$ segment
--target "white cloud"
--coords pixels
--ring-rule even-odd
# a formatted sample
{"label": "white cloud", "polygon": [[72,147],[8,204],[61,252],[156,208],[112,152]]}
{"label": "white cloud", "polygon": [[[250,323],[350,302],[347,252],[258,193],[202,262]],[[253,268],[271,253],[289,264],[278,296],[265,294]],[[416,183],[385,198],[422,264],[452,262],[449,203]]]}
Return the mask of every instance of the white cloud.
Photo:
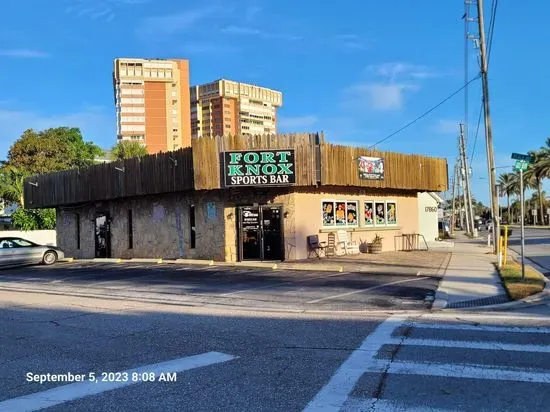
{"label": "white cloud", "polygon": [[222,29],[222,33],[240,35],[258,35],[262,32],[258,29],[247,27],[230,25]]}
{"label": "white cloud", "polygon": [[116,16],[117,8],[134,6],[146,3],[150,0],[66,0],[70,5],[65,9],[66,13],[73,14],[79,17],[87,17],[96,20],[102,20],[106,22],[112,21]]}
{"label": "white cloud", "polygon": [[405,79],[423,79],[442,76],[441,74],[426,66],[410,64],[411,63],[394,62],[386,63],[375,65],[371,65],[367,67],[366,71],[393,81],[398,78]]}
{"label": "white cloud", "polygon": [[0,57],[23,58],[47,58],[51,55],[42,51],[26,49],[4,49],[0,51]]}
{"label": "white cloud", "polygon": [[464,122],[459,120],[449,119],[440,119],[433,125],[431,129],[435,132],[441,134],[449,134],[458,135],[459,131],[459,124]]}
{"label": "white cloud", "polygon": [[253,20],[256,16],[258,14],[262,11],[262,8],[257,6],[251,6],[245,9],[245,18],[248,22],[249,21]]}
{"label": "white cloud", "polygon": [[281,33],[262,31],[262,30],[250,27],[230,25],[222,29],[221,32],[225,34],[235,35],[252,36],[258,36],[264,39],[269,39],[294,41],[301,40],[303,37],[287,33]]}
{"label": "white cloud", "polygon": [[116,128],[114,115],[106,113],[104,109],[90,106],[84,110],[70,113],[47,115],[42,113],[22,110],[13,110],[0,108],[0,128],[2,131],[2,137],[0,140],[0,159],[4,159],[12,143],[19,138],[22,133],[27,129],[43,130],[52,127],[59,127],[63,126],[72,127],[79,127],[83,134],[85,140],[91,140],[103,147],[109,147],[116,143]]}
{"label": "white cloud", "polygon": [[279,127],[282,129],[286,129],[290,131],[296,131],[299,129],[303,130],[313,126],[318,123],[318,118],[313,115],[305,115],[307,116],[287,117],[283,117],[279,118],[277,122]]}
{"label": "white cloud", "polygon": [[199,22],[213,15],[225,11],[220,7],[212,6],[199,9],[188,10],[173,14],[145,18],[136,30],[137,34],[142,37],[155,37],[172,35],[189,29]]}
{"label": "white cloud", "polygon": [[233,53],[239,51],[238,47],[227,45],[211,42],[190,42],[184,44],[182,48],[181,47],[182,52],[191,54],[224,53]]}
{"label": "white cloud", "polygon": [[405,91],[415,91],[419,89],[418,85],[399,83],[389,83],[373,82],[371,83],[362,83],[354,85],[347,90],[348,102],[359,107],[364,107],[366,102],[368,107],[375,110],[384,111],[398,110],[403,107]]}
{"label": "white cloud", "polygon": [[359,35],[355,34],[338,34],[333,37],[337,40],[357,40],[359,37]]}

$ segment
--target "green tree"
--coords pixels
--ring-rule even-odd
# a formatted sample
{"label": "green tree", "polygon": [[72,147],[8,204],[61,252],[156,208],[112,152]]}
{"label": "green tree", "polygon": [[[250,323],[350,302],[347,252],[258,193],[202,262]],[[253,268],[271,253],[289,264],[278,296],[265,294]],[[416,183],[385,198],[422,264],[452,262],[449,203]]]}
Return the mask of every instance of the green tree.
{"label": "green tree", "polygon": [[23,171],[14,166],[3,163],[0,167],[0,198],[9,204],[16,204],[23,207],[23,181],[27,174]]}
{"label": "green tree", "polygon": [[532,186],[537,190],[539,205],[534,208],[540,210],[540,224],[544,226],[544,216],[545,200],[543,195],[542,197],[542,187],[543,181],[548,175],[548,170],[543,166],[547,158],[547,152],[542,148],[537,151],[530,151],[529,153],[534,160],[525,173],[526,176]]}
{"label": "green tree", "polygon": [[137,157],[142,157],[148,154],[145,146],[138,142],[132,141],[120,141],[114,146],[113,146],[111,154],[113,160],[119,160]]}
{"label": "green tree", "polygon": [[512,221],[511,212],[510,197],[514,192],[516,184],[516,176],[512,173],[504,173],[499,176],[498,182],[500,186],[500,191],[499,196],[507,196],[507,215],[508,221]]}
{"label": "green tree", "polygon": [[78,167],[84,167],[93,164],[94,157],[103,153],[101,149],[91,142],[85,142],[79,128],[59,127],[36,132],[32,129],[26,130],[22,135],[11,147],[8,153],[7,163],[12,165],[30,174],[35,174],[63,170]]}
{"label": "green tree", "polygon": [[11,215],[12,223],[17,229],[26,231],[33,230],[48,230],[55,229],[56,225],[56,216],[55,209],[29,209],[19,208]]}

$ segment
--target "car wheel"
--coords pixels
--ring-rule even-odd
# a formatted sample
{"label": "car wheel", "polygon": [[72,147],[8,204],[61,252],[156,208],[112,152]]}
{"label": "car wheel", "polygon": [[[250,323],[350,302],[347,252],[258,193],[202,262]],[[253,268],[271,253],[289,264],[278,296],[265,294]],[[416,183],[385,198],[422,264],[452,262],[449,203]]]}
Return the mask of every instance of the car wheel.
{"label": "car wheel", "polygon": [[56,252],[50,250],[45,252],[42,261],[42,263],[46,265],[50,265],[54,264],[57,260],[58,257]]}

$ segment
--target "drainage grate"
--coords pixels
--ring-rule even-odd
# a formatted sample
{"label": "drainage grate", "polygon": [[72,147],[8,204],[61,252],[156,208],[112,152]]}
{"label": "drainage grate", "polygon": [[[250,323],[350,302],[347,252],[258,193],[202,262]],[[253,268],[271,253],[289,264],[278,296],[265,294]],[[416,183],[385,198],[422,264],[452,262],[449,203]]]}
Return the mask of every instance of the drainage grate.
{"label": "drainage grate", "polygon": [[458,302],[449,303],[445,308],[463,308],[472,307],[485,306],[504,303],[508,302],[510,300],[506,294],[499,295],[490,297],[471,300]]}

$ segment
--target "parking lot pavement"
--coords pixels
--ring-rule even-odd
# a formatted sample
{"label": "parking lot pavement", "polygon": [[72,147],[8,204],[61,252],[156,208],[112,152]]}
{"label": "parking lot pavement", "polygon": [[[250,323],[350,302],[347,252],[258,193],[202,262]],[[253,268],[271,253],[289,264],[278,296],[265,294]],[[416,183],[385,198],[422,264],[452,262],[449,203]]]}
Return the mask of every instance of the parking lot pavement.
{"label": "parking lot pavement", "polygon": [[[370,316],[321,314],[271,313],[223,310],[58,295],[54,297],[40,293],[0,291],[0,412],[34,411],[50,406],[52,411],[149,411],[154,410],[177,411],[271,411],[275,410],[300,411],[367,334],[382,320],[375,315]],[[52,376],[68,376],[69,372],[75,375],[85,375],[84,382],[51,381]],[[163,374],[175,373],[175,379],[160,381]],[[33,381],[41,376],[45,376],[42,383]]]}
{"label": "parking lot pavement", "polygon": [[67,295],[188,305],[231,308],[242,307],[265,310],[326,311],[358,311],[376,308],[391,309],[425,309],[431,305],[440,277],[436,272],[410,274],[303,271],[242,268],[231,268],[220,266],[191,266],[168,264],[132,264],[66,263],[50,267],[36,266],[0,270],[0,290],[45,293],[52,295]]}
{"label": "parking lot pavement", "polygon": [[305,411],[406,411],[541,411],[548,410],[550,375],[550,318],[541,316],[515,316],[509,313],[495,314],[460,315],[455,314],[421,315],[411,318],[401,315],[394,315],[378,326],[346,360],[307,406]]}

